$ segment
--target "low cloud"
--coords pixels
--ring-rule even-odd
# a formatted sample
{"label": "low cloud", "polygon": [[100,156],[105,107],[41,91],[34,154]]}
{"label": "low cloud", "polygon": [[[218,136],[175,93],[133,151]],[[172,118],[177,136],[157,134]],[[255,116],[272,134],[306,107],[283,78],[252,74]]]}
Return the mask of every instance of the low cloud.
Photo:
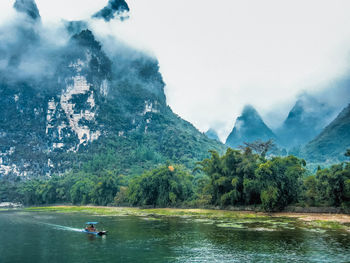
{"label": "low cloud", "polygon": [[[116,34],[133,44],[143,46],[153,51],[160,62],[160,69],[165,81],[168,102],[175,112],[203,131],[211,127],[217,130],[221,139],[225,139],[245,104],[252,104],[259,112],[267,123],[276,127],[281,124],[301,93],[305,91],[312,93],[325,90],[330,82],[340,78],[349,71],[350,19],[346,11],[350,8],[350,2],[342,0],[335,5],[329,2],[313,0],[307,2],[299,0],[286,3],[277,0],[257,1],[230,1],[220,0],[216,1],[214,10],[212,1],[186,0],[173,1],[155,0],[142,1],[130,0],[129,4],[132,17],[124,24],[115,29]],[[273,117],[267,116],[271,110],[276,112]]]}
{"label": "low cloud", "polygon": [[[55,54],[59,49],[62,42],[62,38],[66,38],[66,36],[54,34],[50,35],[47,30],[41,23],[39,13],[33,1],[17,1],[14,6],[17,11],[13,16],[10,21],[0,26],[0,69],[3,78],[20,81],[24,79],[36,79],[43,76],[47,77],[54,74],[52,64],[56,64]],[[31,5],[28,6],[34,9],[26,9],[23,3]]]}
{"label": "low cloud", "polygon": [[[137,0],[121,1],[98,0],[88,3],[83,0],[37,0],[42,22],[50,21],[48,28],[40,22],[23,30],[21,25],[34,17],[30,15],[26,17],[23,12],[17,12],[14,16],[5,6],[4,1],[0,1],[0,6],[4,12],[4,17],[0,17],[0,70],[16,68],[24,75],[37,76],[46,67],[47,57],[52,58],[56,53],[69,39],[71,35],[87,27],[92,29],[97,39],[103,42],[103,49],[113,57],[116,52],[120,58],[123,53],[137,57],[137,53],[127,51],[129,45],[151,52],[160,61],[160,70],[166,84],[167,101],[174,111],[204,132],[211,127],[216,130],[223,141],[232,129],[234,122],[246,104],[252,104],[272,128],[278,127],[286,117],[300,95],[306,93],[332,106],[341,108],[349,102],[349,74],[350,17],[347,13],[350,7],[350,1],[341,0],[336,4],[314,0],[306,1],[298,0],[286,3],[277,0],[257,1],[250,2],[218,0],[215,5],[220,11],[216,12],[211,1],[187,0],[170,1],[158,0],[141,1]],[[130,13],[130,19],[120,23],[119,15]],[[19,50],[19,59],[11,55],[11,50]],[[31,41],[28,35],[36,36]],[[10,15],[11,19],[3,20]]]}

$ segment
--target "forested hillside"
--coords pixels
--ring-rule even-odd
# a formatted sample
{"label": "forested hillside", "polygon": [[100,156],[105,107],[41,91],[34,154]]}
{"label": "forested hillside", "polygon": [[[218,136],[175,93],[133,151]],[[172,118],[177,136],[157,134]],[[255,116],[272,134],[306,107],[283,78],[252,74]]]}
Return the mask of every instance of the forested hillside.
{"label": "forested hillside", "polygon": [[[39,12],[34,1],[16,1],[15,9],[26,17],[14,27],[19,36],[12,45],[6,42],[0,45],[0,51],[8,65],[0,70],[0,176],[17,175],[32,177],[57,174],[82,167],[90,167],[90,173],[101,169],[117,171],[127,174],[134,173],[157,166],[167,160],[193,168],[196,162],[207,156],[210,149],[221,151],[225,148],[220,142],[210,139],[196,129],[193,125],[174,114],[167,104],[164,89],[165,84],[159,71],[158,61],[153,57],[134,49],[115,39],[113,51],[106,52],[103,41],[98,41],[92,31],[86,28],[87,24],[82,21],[66,23],[63,36],[70,36],[63,45],[55,46],[47,42]],[[120,5],[114,7],[111,3],[104,9],[95,15],[93,19],[105,19],[123,14],[129,10],[124,1],[117,1]],[[39,72],[23,67],[28,64],[41,68]],[[11,34],[5,30],[2,34]]]}
{"label": "forested hillside", "polygon": [[340,160],[344,160],[345,158],[343,154],[345,150],[350,147],[350,104],[337,116],[337,118],[330,123],[317,137],[306,145],[302,153],[305,158],[319,162],[326,162],[331,163]]}

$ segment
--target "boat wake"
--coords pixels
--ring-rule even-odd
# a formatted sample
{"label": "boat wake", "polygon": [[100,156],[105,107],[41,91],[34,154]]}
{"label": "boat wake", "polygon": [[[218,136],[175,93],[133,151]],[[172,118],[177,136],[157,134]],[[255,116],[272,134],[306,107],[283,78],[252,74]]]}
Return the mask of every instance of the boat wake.
{"label": "boat wake", "polygon": [[83,232],[83,229],[69,227],[60,225],[53,224],[47,223],[42,223],[44,224],[52,227],[59,230],[73,231],[76,232]]}

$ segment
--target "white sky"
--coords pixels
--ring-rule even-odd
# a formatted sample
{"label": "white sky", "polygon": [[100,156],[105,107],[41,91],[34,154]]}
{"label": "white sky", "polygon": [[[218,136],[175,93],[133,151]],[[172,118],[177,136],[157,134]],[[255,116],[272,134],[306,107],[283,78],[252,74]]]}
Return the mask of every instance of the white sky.
{"label": "white sky", "polygon": [[[169,0],[127,0],[131,10],[130,19],[123,23],[115,22],[108,24],[101,22],[92,22],[93,29],[103,34],[113,34],[139,48],[153,53],[159,60],[162,75],[167,85],[166,92],[168,103],[177,114],[191,122],[203,132],[211,126],[218,131],[221,139],[225,140],[243,106],[248,103],[256,107],[269,124],[274,127],[281,123],[300,92],[320,89],[329,81],[340,76],[349,70],[350,28],[350,1],[346,0],[287,0]],[[85,19],[107,4],[108,0],[36,0],[39,9],[44,22],[56,22],[62,18],[69,20]],[[15,0],[0,0],[0,21],[4,21],[9,15],[8,9]],[[271,110],[277,108],[280,114],[271,114]]]}

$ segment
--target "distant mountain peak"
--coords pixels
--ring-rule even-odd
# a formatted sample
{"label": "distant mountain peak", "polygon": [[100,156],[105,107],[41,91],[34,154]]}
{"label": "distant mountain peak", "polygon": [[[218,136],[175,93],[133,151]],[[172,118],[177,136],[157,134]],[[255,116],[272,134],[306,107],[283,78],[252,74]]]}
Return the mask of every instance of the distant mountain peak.
{"label": "distant mountain peak", "polygon": [[101,50],[101,46],[99,42],[97,41],[96,40],[93,34],[89,29],[84,29],[86,30],[83,30],[79,33],[74,35],[73,38],[73,39],[79,43],[79,45],[92,48],[99,50]]}
{"label": "distant mountain peak", "polygon": [[232,131],[229,135],[226,141],[226,145],[232,147],[237,147],[244,144],[244,142],[250,142],[258,140],[263,140],[273,139],[276,137],[269,127],[265,124],[260,115],[252,105],[246,105],[243,110],[241,115],[236,120],[234,127]]}
{"label": "distant mountain peak", "polygon": [[240,117],[241,118],[246,119],[250,119],[254,120],[262,121],[262,119],[261,117],[255,108],[251,105],[247,105],[245,106],[244,107],[242,113]]}
{"label": "distant mountain peak", "polygon": [[87,22],[81,20],[73,21],[66,21],[64,20],[63,22],[68,33],[72,35],[77,34],[86,29],[88,29],[88,25]]}
{"label": "distant mountain peak", "polygon": [[100,11],[93,15],[93,18],[101,18],[108,22],[111,20],[116,18],[122,21],[128,18],[129,18],[128,12],[130,11],[129,7],[125,0],[109,0],[107,6],[100,10]]}
{"label": "distant mountain peak", "polygon": [[252,105],[249,104],[245,105],[243,109],[242,114],[257,113],[256,109],[252,106]]}
{"label": "distant mountain peak", "polygon": [[28,16],[34,20],[39,20],[40,18],[40,14],[36,4],[34,0],[16,0],[16,2],[14,4],[14,8],[19,12],[27,14]]}
{"label": "distant mountain peak", "polygon": [[207,132],[205,132],[205,135],[209,138],[215,140],[220,141],[220,140],[217,133],[214,129],[210,128],[209,128]]}
{"label": "distant mountain peak", "polygon": [[307,94],[303,94],[296,102],[290,111],[287,117],[280,128],[277,131],[280,140],[279,143],[287,147],[293,147],[305,144],[321,132],[324,127],[334,118],[335,113],[335,109],[325,103],[319,101],[315,98]]}

